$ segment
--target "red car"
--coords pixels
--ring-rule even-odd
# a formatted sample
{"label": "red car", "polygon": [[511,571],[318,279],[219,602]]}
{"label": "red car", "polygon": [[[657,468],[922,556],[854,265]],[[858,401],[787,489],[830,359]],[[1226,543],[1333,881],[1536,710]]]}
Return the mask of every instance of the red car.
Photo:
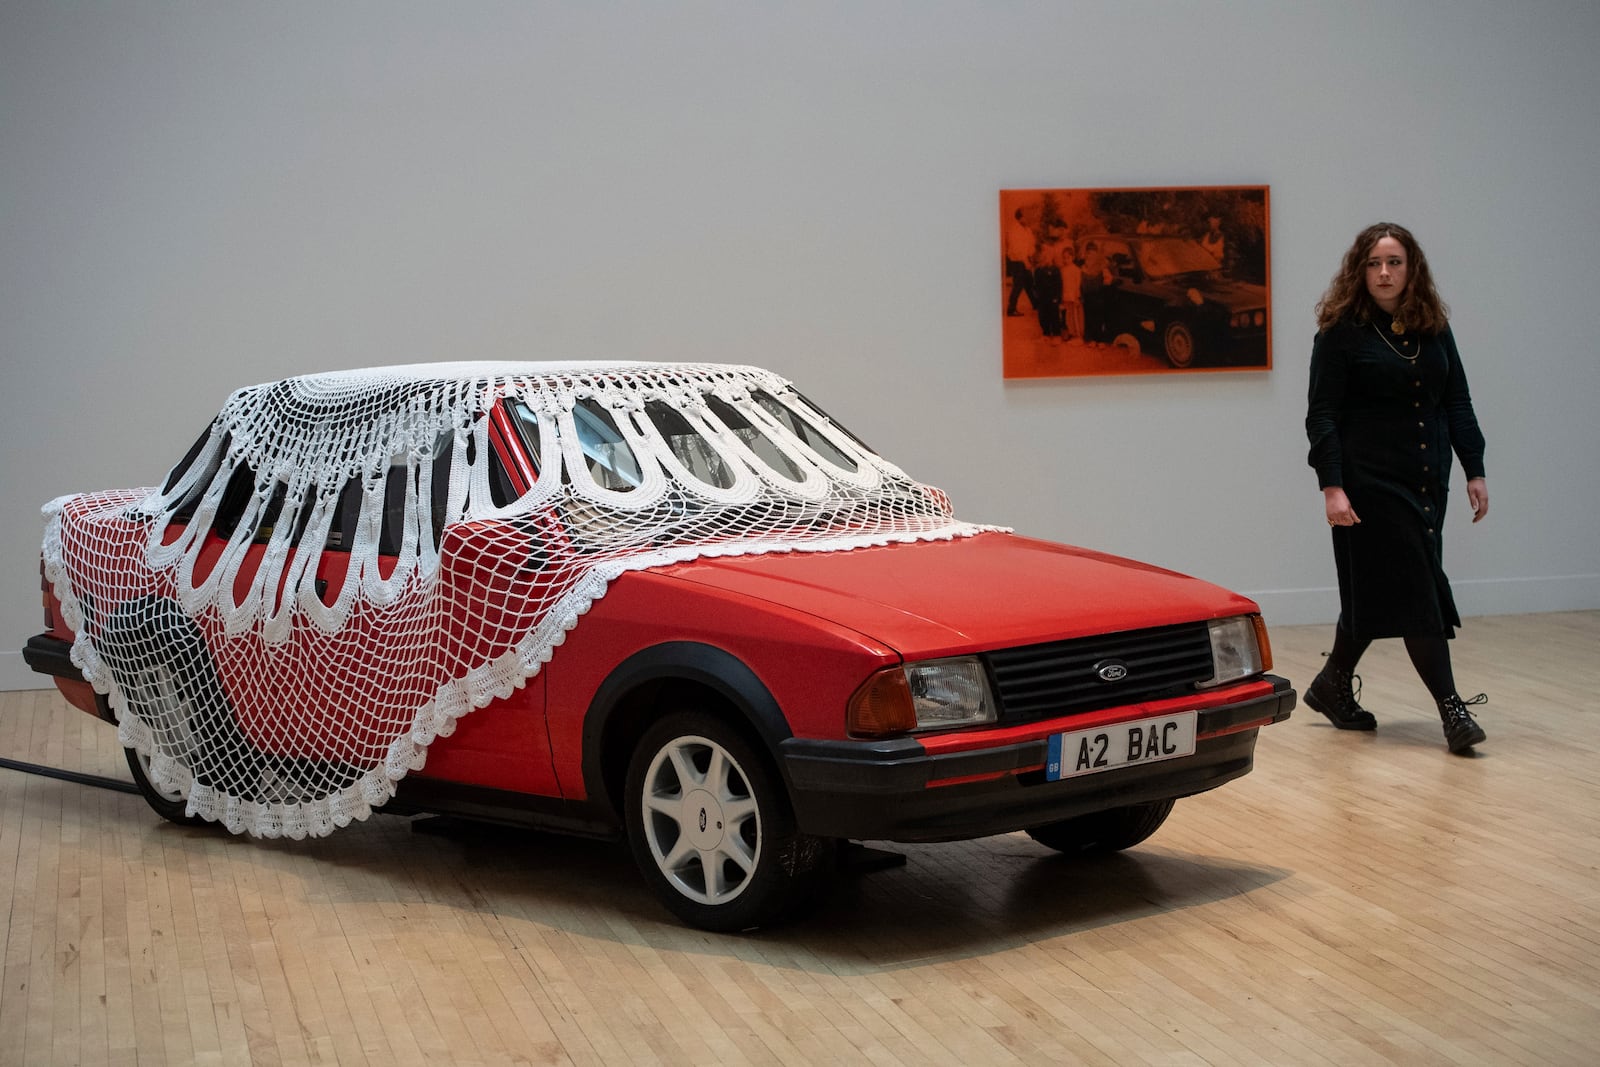
{"label": "red car", "polygon": [[1249,772],[1259,727],[1288,718],[1296,695],[1272,667],[1263,620],[1251,600],[1160,568],[955,520],[945,494],[912,481],[773,374],[748,367],[650,364],[440,364],[307,376],[237,391],[160,487],[63,498],[50,504],[42,563],[47,629],[24,652],[73,704],[117,725],[135,781],[161,816],[270,837],[321,835],[371,813],[447,813],[628,839],[645,878],[683,921],[725,931],[777,921],[816,895],[843,840],[940,841],[1019,831],[1064,853],[1129,848],[1156,830],[1179,799]]}

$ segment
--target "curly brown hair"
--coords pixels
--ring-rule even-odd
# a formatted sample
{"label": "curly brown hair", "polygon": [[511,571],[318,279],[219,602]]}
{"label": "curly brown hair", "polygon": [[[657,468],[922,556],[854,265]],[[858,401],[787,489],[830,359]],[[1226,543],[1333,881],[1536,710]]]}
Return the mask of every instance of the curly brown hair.
{"label": "curly brown hair", "polygon": [[1404,227],[1388,222],[1378,222],[1361,231],[1345,254],[1340,268],[1316,306],[1318,330],[1325,330],[1341,320],[1350,319],[1360,323],[1370,322],[1376,305],[1366,286],[1365,267],[1374,245],[1383,237],[1392,237],[1402,244],[1407,258],[1407,283],[1394,317],[1409,327],[1426,334],[1440,333],[1448,323],[1448,309],[1437,293],[1426,257],[1414,236]]}

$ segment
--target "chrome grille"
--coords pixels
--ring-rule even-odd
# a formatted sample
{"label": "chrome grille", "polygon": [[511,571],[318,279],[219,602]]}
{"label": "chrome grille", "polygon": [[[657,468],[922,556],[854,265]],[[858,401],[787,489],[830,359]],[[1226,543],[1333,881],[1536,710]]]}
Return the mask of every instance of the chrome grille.
{"label": "chrome grille", "polygon": [[[1210,678],[1213,669],[1207,624],[1198,622],[992,651],[986,654],[997,690],[1002,722],[1023,722],[1193,692],[1194,683]],[[1098,666],[1113,660],[1127,665],[1127,676],[1118,681],[1104,682],[1096,673]]]}

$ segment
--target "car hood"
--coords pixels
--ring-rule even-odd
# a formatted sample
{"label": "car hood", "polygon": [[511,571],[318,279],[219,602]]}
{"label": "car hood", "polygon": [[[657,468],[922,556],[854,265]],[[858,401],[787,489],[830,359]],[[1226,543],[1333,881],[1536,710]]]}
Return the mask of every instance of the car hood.
{"label": "car hood", "polygon": [[1267,303],[1265,288],[1258,284],[1233,280],[1219,275],[1191,275],[1147,279],[1142,288],[1159,294],[1169,301],[1177,302],[1186,301],[1189,288],[1197,290],[1202,296],[1233,311],[1265,308]]}
{"label": "car hood", "polygon": [[1208,583],[1153,566],[1084,549],[995,532],[944,541],[921,542],[834,552],[800,552],[700,559],[655,572],[801,611],[856,631],[913,658],[952,655],[1259,611],[1253,601]]}

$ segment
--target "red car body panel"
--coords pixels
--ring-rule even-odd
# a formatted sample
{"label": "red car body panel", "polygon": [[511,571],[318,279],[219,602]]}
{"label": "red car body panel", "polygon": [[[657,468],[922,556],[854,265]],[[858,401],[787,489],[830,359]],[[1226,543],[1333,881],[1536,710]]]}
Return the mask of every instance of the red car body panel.
{"label": "red car body panel", "polygon": [[[702,560],[622,575],[556,652],[544,671],[549,749],[563,798],[585,799],[582,773],[584,718],[600,687],[619,665],[638,650],[674,640],[721,648],[750,667],[783,709],[795,737],[845,739],[844,711],[851,695],[874,671],[900,661],[970,654],[981,650],[1250,613],[1254,603],[1203,581],[1128,560],[998,532],[952,541],[888,546],[836,553],[803,552]],[[521,711],[512,717],[494,705],[464,718],[455,735],[434,742],[423,776],[555,795],[543,786],[542,754],[524,739],[508,737],[511,724],[533,731],[535,698],[521,692],[512,698]],[[970,729],[919,738],[929,752],[961,751],[1046,736],[1063,725],[1053,721],[996,729]],[[1172,707],[1207,708],[1259,695],[1271,686],[1249,683],[1175,701],[1126,705],[1094,717],[1074,719],[1075,727],[1157,714]],[[507,763],[511,749],[527,753],[526,778],[487,781],[478,753],[493,753],[496,767]],[[490,718],[507,727],[507,734],[489,727]]]}

